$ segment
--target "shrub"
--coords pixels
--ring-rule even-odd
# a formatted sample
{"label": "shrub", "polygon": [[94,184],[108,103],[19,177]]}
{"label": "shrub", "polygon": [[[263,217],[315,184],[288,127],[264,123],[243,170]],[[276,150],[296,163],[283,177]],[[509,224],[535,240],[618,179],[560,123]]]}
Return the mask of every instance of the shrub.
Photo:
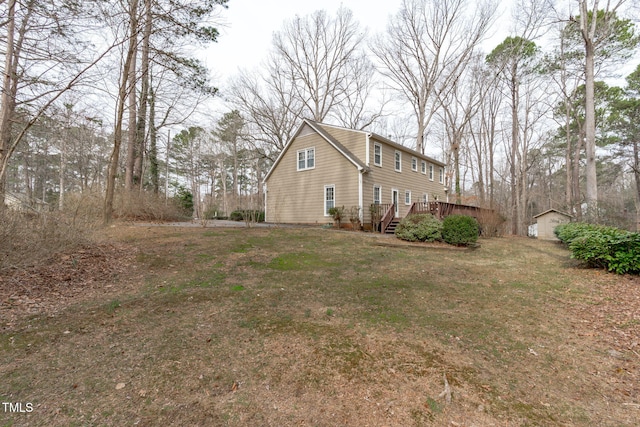
{"label": "shrub", "polygon": [[445,242],[457,246],[465,246],[473,244],[478,240],[479,230],[478,222],[472,217],[464,215],[450,215],[443,219],[442,237]]}
{"label": "shrub", "polygon": [[338,228],[341,228],[341,223],[344,216],[344,206],[340,207],[333,207],[328,210],[329,215],[331,215]]}
{"label": "shrub", "polygon": [[432,215],[430,214],[412,214],[402,219],[396,228],[395,233],[398,238],[409,241],[425,241],[429,242],[441,240],[442,222]]}
{"label": "shrub", "polygon": [[174,199],[177,203],[180,208],[184,211],[186,216],[192,216],[194,207],[193,196],[192,192],[185,187],[181,185],[179,185],[176,190],[176,195],[175,193]]}
{"label": "shrub", "polygon": [[568,245],[576,238],[588,232],[596,231],[601,229],[604,227],[599,225],[580,222],[574,222],[572,223],[567,223],[558,225],[554,230],[554,234],[558,237],[559,240]]}
{"label": "shrub", "polygon": [[351,221],[351,226],[353,230],[359,229],[361,228],[360,215],[360,207],[356,206],[352,206],[349,210],[348,212],[349,218],[350,223]]}
{"label": "shrub", "polygon": [[558,238],[567,245],[572,253],[572,258],[582,261],[589,267],[606,269],[619,274],[631,273],[640,274],[640,234],[630,232],[613,227],[586,223],[570,223],[558,226],[554,231]]}
{"label": "shrub", "polygon": [[265,212],[260,210],[237,210],[232,212],[229,216],[229,220],[236,221],[247,221],[260,222],[264,222],[265,218]]}
{"label": "shrub", "polygon": [[6,269],[14,269],[43,263],[48,259],[53,259],[57,253],[74,249],[91,242],[91,235],[85,224],[80,224],[71,216],[59,211],[35,213],[36,212],[24,213],[0,208],[0,261],[0,272]]}
{"label": "shrub", "polygon": [[117,194],[114,209],[114,217],[127,220],[160,221],[178,221],[187,219],[191,217],[193,212],[193,206],[191,200],[191,210],[185,209],[185,205],[176,196],[167,200],[162,196],[144,191],[122,191]]}

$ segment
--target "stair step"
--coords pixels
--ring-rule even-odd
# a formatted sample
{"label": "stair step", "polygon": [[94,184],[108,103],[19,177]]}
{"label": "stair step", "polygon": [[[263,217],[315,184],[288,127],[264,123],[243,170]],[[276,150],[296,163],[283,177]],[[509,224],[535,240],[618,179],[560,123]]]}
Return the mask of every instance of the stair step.
{"label": "stair step", "polygon": [[385,231],[386,234],[394,234],[396,228],[399,223],[399,221],[397,220],[393,220],[387,227]]}

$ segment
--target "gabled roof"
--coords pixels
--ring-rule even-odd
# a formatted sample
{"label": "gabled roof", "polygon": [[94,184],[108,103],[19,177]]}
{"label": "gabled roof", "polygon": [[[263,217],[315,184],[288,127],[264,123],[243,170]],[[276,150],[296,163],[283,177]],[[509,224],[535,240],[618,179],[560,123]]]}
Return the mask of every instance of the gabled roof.
{"label": "gabled roof", "polygon": [[444,166],[445,168],[446,164],[431,157],[425,155],[421,153],[410,148],[393,141],[388,138],[378,134],[364,130],[360,130],[350,129],[334,125],[328,124],[322,124],[322,126],[335,128],[345,130],[352,132],[361,133],[386,144],[394,148],[407,152],[412,155],[421,159],[426,160],[439,166]]}
{"label": "gabled roof", "polygon": [[555,209],[550,209],[548,210],[533,216],[533,218],[537,218],[543,215],[553,212],[563,215],[567,217],[572,218],[572,215],[566,213]]}
{"label": "gabled roof", "polygon": [[311,128],[331,145],[356,167],[361,171],[369,171],[370,169],[359,159],[338,141],[325,130],[318,123],[308,119],[303,119],[303,121],[297,130],[287,143],[269,171],[265,176],[264,181],[268,179],[272,172],[280,162],[284,155],[288,150],[290,146],[306,125],[307,125]]}

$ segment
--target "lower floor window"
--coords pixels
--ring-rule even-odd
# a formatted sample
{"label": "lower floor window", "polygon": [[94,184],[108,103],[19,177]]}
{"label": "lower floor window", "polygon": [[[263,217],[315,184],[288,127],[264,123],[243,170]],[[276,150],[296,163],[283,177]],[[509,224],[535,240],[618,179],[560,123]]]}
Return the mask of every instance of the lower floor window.
{"label": "lower floor window", "polygon": [[335,207],[335,186],[333,185],[328,185],[324,187],[325,210],[324,213],[325,216],[329,216],[329,210],[334,207]]}
{"label": "lower floor window", "polygon": [[381,187],[378,185],[374,185],[373,190],[373,198],[374,204],[380,204],[381,202]]}
{"label": "lower floor window", "polygon": [[405,193],[405,203],[406,205],[410,205],[411,203],[411,192],[410,190],[406,190]]}

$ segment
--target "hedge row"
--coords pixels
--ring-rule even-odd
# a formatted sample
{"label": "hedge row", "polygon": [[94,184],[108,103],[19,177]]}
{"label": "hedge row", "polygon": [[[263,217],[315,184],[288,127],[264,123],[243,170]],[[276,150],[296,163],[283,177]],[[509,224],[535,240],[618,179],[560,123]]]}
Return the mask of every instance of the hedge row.
{"label": "hedge row", "polygon": [[585,262],[588,266],[596,268],[603,268],[618,274],[640,274],[640,233],[631,232],[613,227],[584,223],[569,223],[559,225],[554,231],[557,237],[568,246],[572,253],[572,258]]}
{"label": "hedge row", "polygon": [[477,241],[479,233],[479,229],[477,221],[472,217],[461,215],[452,215],[447,217],[442,221],[430,214],[412,214],[402,219],[396,228],[395,233],[398,238],[410,241],[423,241],[427,242],[442,241],[452,245],[463,246],[471,245]]}

